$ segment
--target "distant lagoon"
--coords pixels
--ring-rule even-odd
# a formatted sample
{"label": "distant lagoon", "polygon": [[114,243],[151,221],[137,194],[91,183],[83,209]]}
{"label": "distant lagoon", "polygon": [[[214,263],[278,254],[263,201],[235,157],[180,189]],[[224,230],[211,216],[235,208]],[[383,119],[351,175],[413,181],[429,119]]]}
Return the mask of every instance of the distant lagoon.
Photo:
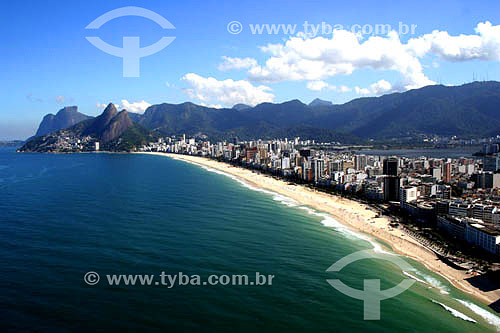
{"label": "distant lagoon", "polygon": [[398,156],[411,158],[423,156],[430,158],[458,158],[463,157],[470,158],[474,158],[473,154],[480,150],[480,146],[463,146],[456,148],[442,148],[434,149],[430,148],[420,149],[399,149],[377,150],[360,150],[355,152],[358,154],[374,155],[383,156]]}

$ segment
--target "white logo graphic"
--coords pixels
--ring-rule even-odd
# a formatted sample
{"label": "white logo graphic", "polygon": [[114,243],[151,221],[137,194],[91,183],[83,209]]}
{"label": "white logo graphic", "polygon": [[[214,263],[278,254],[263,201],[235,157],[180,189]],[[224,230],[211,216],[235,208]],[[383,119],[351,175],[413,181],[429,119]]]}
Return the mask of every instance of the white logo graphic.
{"label": "white logo graphic", "polygon": [[[157,42],[149,46],[140,48],[140,37],[123,37],[123,47],[121,48],[108,44],[98,37],[85,37],[89,42],[102,51],[111,55],[123,58],[123,77],[140,77],[140,58],[154,54],[160,51],[170,44],[176,37],[163,37]],[[155,22],[164,29],[176,29],[170,22],[160,15],[150,10],[143,8],[130,6],[112,10],[100,16],[89,24],[85,29],[98,29],[107,22],[116,18],[127,16],[137,16],[147,18]]]}
{"label": "white logo graphic", "polygon": [[84,281],[89,285],[95,285],[99,282],[100,278],[98,274],[98,273],[91,271],[89,272],[87,272],[84,276]]}
{"label": "white logo graphic", "polygon": [[241,33],[243,28],[242,24],[238,21],[232,21],[228,23],[227,28],[228,32],[232,34],[237,34]]}
{"label": "white logo graphic", "polygon": [[[380,320],[380,301],[394,297],[410,288],[416,281],[409,279],[405,279],[395,286],[389,289],[384,290],[380,290],[380,279],[364,279],[364,290],[354,289],[346,285],[341,281],[337,279],[331,279],[326,281],[336,289],[342,293],[352,298],[359,299],[364,301],[364,320]],[[404,260],[397,256],[389,254],[382,254],[376,253],[371,250],[363,250],[351,254],[341,259],[332,265],[327,271],[339,271],[349,264],[362,259],[382,259],[390,262],[401,268],[404,271],[410,271],[414,269]]]}

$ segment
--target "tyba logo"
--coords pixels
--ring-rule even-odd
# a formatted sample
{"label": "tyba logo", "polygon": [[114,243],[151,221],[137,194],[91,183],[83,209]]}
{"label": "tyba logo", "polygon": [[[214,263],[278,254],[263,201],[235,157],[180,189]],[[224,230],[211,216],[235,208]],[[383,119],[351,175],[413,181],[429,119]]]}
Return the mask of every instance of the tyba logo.
{"label": "tyba logo", "polygon": [[[342,293],[352,298],[363,300],[364,306],[364,320],[380,320],[380,301],[395,297],[409,288],[413,285],[415,281],[410,279],[404,279],[397,285],[389,289],[384,290],[380,290],[380,279],[364,279],[364,289],[362,290],[351,288],[338,279],[330,279],[326,281],[333,287]],[[405,261],[396,255],[386,254],[377,254],[372,250],[363,250],[351,254],[341,259],[328,268],[327,271],[339,271],[349,264],[364,259],[382,259],[390,262],[399,267],[404,271],[410,271],[414,269]]]}
{"label": "tyba logo", "polygon": [[[123,37],[123,47],[121,48],[108,44],[98,37],[85,37],[89,42],[102,51],[111,55],[123,58],[123,77],[140,77],[140,58],[154,54],[160,51],[170,44],[176,37],[162,37],[158,42],[143,48],[140,47],[140,37]],[[176,29],[170,22],[160,15],[150,10],[143,8],[130,6],[112,10],[100,16],[89,24],[85,29],[98,29],[107,22],[119,17],[128,16],[137,16],[147,18],[153,21],[159,25],[164,29]]]}

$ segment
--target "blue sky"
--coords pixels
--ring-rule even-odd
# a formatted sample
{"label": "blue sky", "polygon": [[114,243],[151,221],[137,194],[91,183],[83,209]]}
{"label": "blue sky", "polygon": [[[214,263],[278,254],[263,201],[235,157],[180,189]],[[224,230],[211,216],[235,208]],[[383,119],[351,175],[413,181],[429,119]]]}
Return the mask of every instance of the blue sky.
{"label": "blue sky", "polygon": [[[0,83],[3,105],[0,118],[0,139],[24,139],[34,133],[42,117],[67,105],[77,105],[82,113],[98,115],[103,109],[97,105],[112,102],[139,112],[147,105],[165,102],[180,103],[187,100],[208,105],[230,106],[236,102],[255,104],[265,101],[280,102],[297,98],[307,103],[317,97],[339,104],[362,96],[374,96],[393,91],[401,91],[433,83],[456,85],[472,81],[474,72],[477,79],[500,80],[500,29],[494,29],[500,22],[500,4],[496,1],[422,1],[415,3],[388,1],[359,1],[355,3],[342,1],[268,1],[260,3],[253,1],[37,1],[5,3],[1,12],[0,31],[4,47],[0,53],[1,75]],[[123,35],[141,37],[141,47],[153,44],[164,36],[176,36],[175,40],[163,50],[140,60],[140,77],[122,77],[122,59],[102,52],[84,38],[94,34],[110,44],[121,47]],[[164,30],[154,22],[141,17],[121,17],[108,22],[95,32],[84,28],[96,18],[108,11],[125,6],[138,6],[157,12],[175,26],[176,30]],[[386,34],[367,43],[371,35],[363,35],[352,45],[349,32],[353,25],[389,24],[397,28],[399,22],[417,25],[414,35],[400,35],[396,47],[388,46]],[[342,25],[345,35],[330,35],[297,35],[305,21],[314,24]],[[250,24],[297,24],[295,34],[252,34]],[[242,26],[241,34],[228,33],[227,26],[230,21],[239,21]],[[475,30],[479,23],[490,22],[480,33]],[[408,40],[420,38],[419,42],[408,46]],[[260,47],[270,44],[276,45],[266,50]],[[442,31],[440,35],[431,35],[434,30]]]}

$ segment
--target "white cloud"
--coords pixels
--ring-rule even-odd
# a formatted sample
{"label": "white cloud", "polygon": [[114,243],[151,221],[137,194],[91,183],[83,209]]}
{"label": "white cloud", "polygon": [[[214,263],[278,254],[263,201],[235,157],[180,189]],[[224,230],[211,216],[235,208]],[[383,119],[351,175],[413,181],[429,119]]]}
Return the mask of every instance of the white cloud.
{"label": "white cloud", "polygon": [[307,84],[307,88],[313,91],[321,91],[325,89],[329,89],[332,90],[336,89],[336,87],[324,81],[319,80],[317,81],[309,81]]}
{"label": "white cloud", "polygon": [[337,75],[350,75],[356,70],[366,68],[376,70],[395,70],[402,74],[402,81],[399,89],[410,89],[435,83],[424,75],[421,64],[416,55],[408,51],[406,44],[401,43],[396,32],[392,31],[385,37],[373,36],[363,41],[360,36],[346,30],[337,30],[331,38],[318,37],[314,38],[306,38],[292,37],[283,44],[270,44],[261,48],[261,50],[271,55],[263,66],[257,65],[250,67],[248,74],[251,80],[263,82],[298,81],[304,80],[313,81],[320,81]]}
{"label": "white cloud", "polygon": [[[97,104],[96,102],[96,108],[101,109],[103,109],[107,107],[107,104],[102,103],[98,102]],[[117,109],[119,108],[119,105],[118,104],[114,104]]]}
{"label": "white cloud", "polygon": [[[325,80],[334,76],[352,74],[355,70],[370,69],[377,71],[398,71],[402,79],[389,87],[387,80],[379,81],[377,86],[357,89],[359,94],[379,94],[389,91],[404,91],[436,83],[425,75],[420,61],[424,56],[433,55],[445,60],[454,62],[475,60],[492,61],[500,61],[500,25],[495,26],[488,22],[478,23],[475,29],[475,34],[452,36],[446,31],[437,31],[410,39],[405,43],[401,42],[397,33],[393,30],[385,36],[372,36],[366,39],[359,35],[346,30],[336,30],[331,38],[304,36],[290,37],[286,42],[259,47],[261,51],[270,55],[264,63],[260,65],[254,58],[237,58],[223,57],[225,61],[218,67],[223,70],[232,69],[248,69],[248,76],[251,81],[271,83],[285,81],[309,81],[307,85],[308,89],[320,91],[328,88]],[[437,68],[440,63],[433,61],[432,67]]]}
{"label": "white cloud", "polygon": [[339,92],[340,93],[345,93],[350,92],[353,90],[352,89],[344,85],[338,86],[332,85],[324,81],[320,80],[316,81],[309,81],[306,86],[309,90],[316,91],[322,91],[326,90]]}
{"label": "white cloud", "polygon": [[385,80],[379,80],[379,81],[372,84],[367,88],[361,88],[357,86],[354,89],[357,95],[373,95],[378,96],[393,91],[393,89],[392,84]]}
{"label": "white cloud", "polygon": [[[122,101],[121,99],[121,105],[119,104],[114,103],[114,105],[118,110],[123,109],[127,110],[128,112],[137,113],[143,113],[151,104],[143,100],[139,102],[135,102],[131,103],[127,100],[123,99]],[[98,109],[102,109],[106,108],[108,104],[100,103],[99,102],[95,105]]]}
{"label": "white cloud", "polygon": [[200,105],[203,106],[207,107],[212,108],[220,109],[224,107],[223,106],[219,104],[208,104],[201,102]]}
{"label": "white cloud", "polygon": [[433,54],[438,56],[447,61],[466,61],[473,60],[500,61],[500,25],[494,27],[489,21],[477,25],[475,29],[476,35],[466,35],[450,36],[448,32],[436,30],[429,34],[426,34],[420,37],[408,40],[408,46],[409,50],[418,57],[422,57],[428,54]]}
{"label": "white cloud", "polygon": [[121,102],[122,108],[128,111],[129,112],[142,114],[151,104],[145,101],[144,100],[130,103],[128,100],[123,99]]}
{"label": "white cloud", "polygon": [[64,103],[65,99],[65,97],[63,96],[56,96],[56,103]]}
{"label": "white cloud", "polygon": [[255,86],[244,80],[235,81],[230,79],[220,81],[212,77],[205,78],[194,73],[189,73],[180,78],[192,87],[184,90],[190,97],[207,103],[220,104],[227,106],[232,106],[238,103],[248,104],[253,106],[263,102],[272,102],[275,96],[269,92],[273,89],[263,85]]}
{"label": "white cloud", "polygon": [[[99,109],[105,109],[108,105],[109,104],[99,103],[100,102],[96,103],[96,107]],[[113,103],[116,109],[118,110],[120,109],[120,105],[115,103]]]}
{"label": "white cloud", "polygon": [[392,84],[385,80],[379,80],[378,82],[374,83],[370,86],[370,88],[373,94],[378,95],[380,95],[391,91],[392,89]]}
{"label": "white cloud", "polygon": [[352,91],[352,89],[344,85],[343,85],[339,87],[338,91],[342,93],[346,93]]}
{"label": "white cloud", "polygon": [[233,58],[225,56],[221,56],[224,60],[218,67],[219,70],[224,71],[236,69],[237,70],[251,68],[257,66],[257,62],[255,59],[247,57],[248,58]]}
{"label": "white cloud", "polygon": [[370,94],[370,90],[367,88],[361,88],[357,86],[353,89],[355,90],[356,94],[361,95],[368,95]]}

